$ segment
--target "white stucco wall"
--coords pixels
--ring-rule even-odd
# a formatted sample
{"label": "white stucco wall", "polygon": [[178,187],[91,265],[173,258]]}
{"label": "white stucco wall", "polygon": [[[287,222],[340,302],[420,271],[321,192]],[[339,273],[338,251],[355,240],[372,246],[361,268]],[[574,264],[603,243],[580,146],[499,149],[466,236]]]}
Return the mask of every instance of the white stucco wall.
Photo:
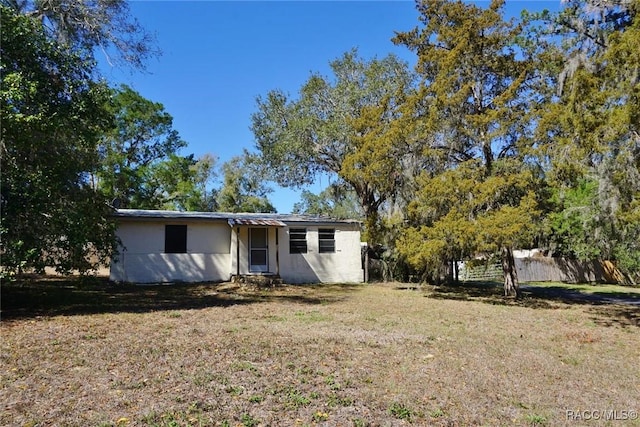
{"label": "white stucco wall", "polygon": [[[124,221],[119,224],[117,234],[123,244],[116,261],[112,262],[110,277],[112,281],[139,283],[171,282],[178,281],[190,282],[207,281],[224,281],[230,279],[231,269],[231,258],[230,253],[231,239],[230,228],[227,223],[197,222],[158,222]],[[164,254],[165,224],[187,224],[187,253],[177,254]]]}
{"label": "white stucco wall", "polygon": [[[307,228],[307,253],[301,254],[289,254],[289,227],[280,230],[279,242],[280,254],[280,275],[285,283],[359,283],[364,281],[361,257],[360,230],[358,224],[341,224],[337,225],[292,225],[291,228]],[[319,253],[318,228],[335,228],[335,253]]]}
{"label": "white stucco wall", "polygon": [[[235,228],[231,228],[227,222],[206,221],[120,220],[117,233],[122,242],[122,249],[117,259],[112,263],[110,277],[112,281],[138,283],[228,281],[235,273],[250,274],[248,261],[249,243],[249,227],[241,226],[238,240]],[[358,224],[297,224],[290,227],[307,229],[307,254],[289,254],[289,227],[269,227],[268,232],[268,255],[269,273],[280,275],[285,283],[359,283],[363,281],[363,272],[361,262],[360,229]],[[165,228],[167,224],[187,224],[187,253],[175,254],[165,254]],[[335,228],[335,253],[319,253],[318,228]],[[278,237],[276,245],[276,232]]]}

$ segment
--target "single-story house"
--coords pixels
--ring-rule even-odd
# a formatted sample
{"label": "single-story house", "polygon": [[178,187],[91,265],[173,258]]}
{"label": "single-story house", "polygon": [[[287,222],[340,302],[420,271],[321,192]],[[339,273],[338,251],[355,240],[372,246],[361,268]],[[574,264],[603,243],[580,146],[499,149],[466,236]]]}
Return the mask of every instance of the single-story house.
{"label": "single-story house", "polygon": [[117,235],[120,241],[118,254],[111,263],[110,279],[117,282],[145,283],[225,281],[238,277],[257,275],[279,277],[286,283],[363,283],[364,275],[361,257],[360,222],[353,220],[340,220],[302,215],[204,212],[182,212],[172,211],[119,209],[114,213],[117,224]]}

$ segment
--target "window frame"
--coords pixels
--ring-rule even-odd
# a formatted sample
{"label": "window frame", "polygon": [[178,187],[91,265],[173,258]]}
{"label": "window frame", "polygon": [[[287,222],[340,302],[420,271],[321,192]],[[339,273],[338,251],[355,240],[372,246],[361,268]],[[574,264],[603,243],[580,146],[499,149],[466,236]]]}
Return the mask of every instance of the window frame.
{"label": "window frame", "polygon": [[[307,228],[303,227],[298,227],[294,228],[289,228],[289,254],[300,254],[308,252],[308,246],[307,237],[308,233]],[[299,237],[304,234],[304,238]],[[293,237],[296,236],[296,238]]]}
{"label": "window frame", "polygon": [[318,228],[318,247],[319,253],[336,253],[335,236],[336,228]]}

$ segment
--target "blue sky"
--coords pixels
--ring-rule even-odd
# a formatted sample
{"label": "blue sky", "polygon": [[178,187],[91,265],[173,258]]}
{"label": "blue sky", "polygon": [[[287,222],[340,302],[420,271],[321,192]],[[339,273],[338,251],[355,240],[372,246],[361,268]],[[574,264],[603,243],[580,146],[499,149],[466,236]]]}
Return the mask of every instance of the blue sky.
{"label": "blue sky", "polygon": [[[255,98],[274,89],[280,89],[294,96],[313,71],[329,76],[329,62],[355,47],[363,58],[383,57],[392,52],[412,64],[416,57],[404,47],[396,46],[390,41],[396,31],[407,31],[418,25],[418,14],[412,1],[139,1],[130,2],[130,11],[148,31],[155,33],[161,56],[148,62],[146,74],[113,68],[101,61],[102,74],[113,84],[126,83],[146,98],[163,104],[166,111],[174,117],[174,127],[189,145],[180,154],[212,154],[219,158],[219,164],[241,153],[244,147],[254,152],[254,139],[250,127],[251,114],[256,110]],[[299,199],[299,192],[274,187],[275,191],[269,196],[279,212],[288,213]],[[527,1],[507,0],[508,13],[519,15],[520,10],[558,7],[559,1]],[[320,181],[311,191],[318,192],[329,183]],[[488,1],[475,2],[486,6]]]}

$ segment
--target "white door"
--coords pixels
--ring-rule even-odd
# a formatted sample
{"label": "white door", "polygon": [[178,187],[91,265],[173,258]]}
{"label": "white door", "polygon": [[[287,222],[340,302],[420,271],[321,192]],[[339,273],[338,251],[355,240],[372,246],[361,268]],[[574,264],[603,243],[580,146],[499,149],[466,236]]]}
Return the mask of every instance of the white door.
{"label": "white door", "polygon": [[249,267],[250,272],[268,272],[268,228],[250,228]]}

